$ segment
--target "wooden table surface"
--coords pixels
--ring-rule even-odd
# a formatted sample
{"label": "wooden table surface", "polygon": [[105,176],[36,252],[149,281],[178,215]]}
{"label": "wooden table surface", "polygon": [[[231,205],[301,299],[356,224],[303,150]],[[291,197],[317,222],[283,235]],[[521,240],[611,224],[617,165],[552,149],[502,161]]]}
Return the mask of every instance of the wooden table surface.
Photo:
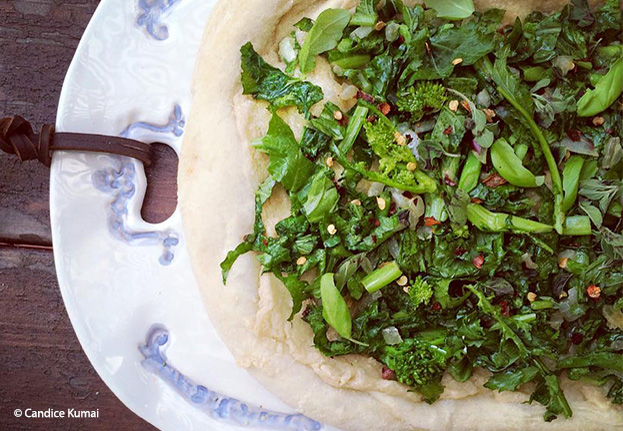
{"label": "wooden table surface", "polygon": [[[0,152],[0,365],[0,430],[147,430],[154,429],[124,406],[112,393],[95,372],[79,344],[65,310],[57,282],[53,259],[49,215],[49,170],[37,162],[20,163],[15,159]],[[37,127],[44,123],[54,123],[57,103],[65,74],[84,29],[98,4],[98,0],[0,0],[0,117],[19,114],[30,120]],[[149,189],[143,213],[145,219],[154,222],[164,220],[176,206],[175,174],[177,162],[171,151],[158,148],[156,161],[148,173]],[[30,419],[14,417],[14,410],[27,408],[40,410],[53,409],[99,410],[99,419]]]}

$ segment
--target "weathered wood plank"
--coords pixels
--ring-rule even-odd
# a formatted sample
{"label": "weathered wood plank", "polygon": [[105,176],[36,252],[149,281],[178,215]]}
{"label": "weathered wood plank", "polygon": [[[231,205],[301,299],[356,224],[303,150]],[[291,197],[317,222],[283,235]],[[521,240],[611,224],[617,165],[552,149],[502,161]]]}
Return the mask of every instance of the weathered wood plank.
{"label": "weathered wood plank", "polygon": [[[0,247],[0,311],[0,362],[3,366],[0,381],[0,427],[4,430],[112,430],[144,430],[153,428],[130,411],[115,397],[97,375],[80,347],[67,316],[57,284],[52,255],[49,251],[26,250],[9,247]],[[14,418],[13,411],[18,408],[23,409],[30,408],[44,410],[48,408],[92,410],[99,409],[100,419],[38,419]]]}

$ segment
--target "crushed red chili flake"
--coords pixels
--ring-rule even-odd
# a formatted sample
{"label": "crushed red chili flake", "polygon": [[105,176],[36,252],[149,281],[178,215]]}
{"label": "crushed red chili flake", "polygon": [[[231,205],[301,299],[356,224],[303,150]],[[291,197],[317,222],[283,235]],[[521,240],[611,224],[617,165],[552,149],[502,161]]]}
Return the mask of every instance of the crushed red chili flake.
{"label": "crushed red chili flake", "polygon": [[425,220],[425,226],[427,227],[431,227],[439,225],[443,224],[442,223],[434,218],[435,217],[426,217]]}
{"label": "crushed red chili flake", "polygon": [[575,129],[575,130],[566,131],[567,136],[574,141],[581,141],[582,137],[582,132],[579,130]]}
{"label": "crushed red chili flake", "polygon": [[396,380],[396,372],[384,366],[382,368],[382,379],[387,380]]}
{"label": "crushed red chili flake", "polygon": [[503,300],[501,301],[500,301],[499,305],[501,308],[501,314],[506,317],[509,317],[510,315],[510,305],[508,301],[507,300]]}
{"label": "crushed red chili flake", "polygon": [[499,187],[508,183],[508,181],[503,178],[502,178],[497,172],[490,175],[483,180],[482,183],[486,186],[490,188],[495,188]]}
{"label": "crushed red chili flake", "polygon": [[262,242],[264,246],[268,246],[269,243],[267,239],[263,239]]}
{"label": "crushed red chili flake", "polygon": [[453,133],[453,129],[452,126],[448,126],[443,132],[444,135],[451,135]]}
{"label": "crushed red chili flake", "polygon": [[401,194],[408,199],[412,199],[414,196],[411,192],[407,191],[405,191]]}
{"label": "crushed red chili flake", "polygon": [[359,89],[356,97],[358,98],[356,99],[362,99],[366,101],[367,102],[372,103],[374,100],[372,96],[365,93],[360,90]]}
{"label": "crushed red chili flake", "polygon": [[380,220],[376,219],[374,223],[375,227],[379,227],[380,225]]}
{"label": "crushed red chili flake", "polygon": [[308,306],[303,310],[302,315],[303,319],[304,318],[308,317],[311,312],[311,308]]}
{"label": "crushed red chili flake", "polygon": [[438,302],[436,302],[432,304],[431,309],[432,311],[436,311],[441,310],[442,307],[440,303]]}
{"label": "crushed red chili flake", "polygon": [[400,44],[404,43],[405,41],[404,35],[403,37],[402,35],[398,38],[397,42]]}
{"label": "crushed red chili flake", "polygon": [[571,337],[571,342],[576,345],[578,345],[582,343],[584,339],[584,337],[582,334],[578,333],[574,333]]}
{"label": "crushed red chili flake", "polygon": [[592,298],[593,299],[599,299],[601,294],[601,288],[595,285],[592,285],[587,288],[587,290],[588,296]]}
{"label": "crushed red chili flake", "polygon": [[461,256],[466,253],[466,250],[461,248],[456,248],[453,253],[457,256]]}
{"label": "crushed red chili flake", "polygon": [[373,243],[377,243],[378,240],[376,235],[372,235],[372,237]]}
{"label": "crushed red chili flake", "polygon": [[390,206],[389,213],[390,217],[391,216],[395,214],[397,210],[396,205],[393,201]]}
{"label": "crushed red chili flake", "polygon": [[344,115],[341,120],[338,121],[338,122],[341,126],[346,127],[349,123],[349,118],[348,118]]}
{"label": "crushed red chili flake", "polygon": [[453,187],[457,185],[455,181],[446,174],[444,180],[446,185]]}
{"label": "crushed red chili flake", "polygon": [[370,123],[374,122],[376,120],[376,116],[372,115],[370,115],[369,117],[368,115],[367,121]]}
{"label": "crushed red chili flake", "polygon": [[471,201],[473,203],[479,205],[483,203],[482,199],[476,198],[472,198]]}
{"label": "crushed red chili flake", "polygon": [[473,265],[478,269],[482,269],[483,266],[485,262],[485,259],[483,255],[479,255],[472,260]]}
{"label": "crushed red chili flake", "polygon": [[379,109],[383,114],[387,116],[391,111],[391,106],[387,103],[383,103],[379,105]]}

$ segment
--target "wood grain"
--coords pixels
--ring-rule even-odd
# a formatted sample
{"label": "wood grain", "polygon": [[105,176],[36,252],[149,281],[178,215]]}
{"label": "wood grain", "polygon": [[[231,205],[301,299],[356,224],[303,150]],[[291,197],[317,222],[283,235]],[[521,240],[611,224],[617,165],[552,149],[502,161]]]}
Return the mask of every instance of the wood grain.
{"label": "wood grain", "polygon": [[[154,429],[124,406],[111,392],[97,375],[80,347],[65,311],[56,279],[52,255],[48,199],[49,171],[37,162],[23,163],[0,153],[0,362],[2,369],[0,376],[0,430],[110,430],[129,431]],[[65,74],[81,36],[99,1],[92,0],[0,0],[0,117],[19,114],[32,121],[34,125],[54,122],[57,102]],[[158,222],[167,218],[173,211],[177,202],[175,176],[177,161],[172,151],[158,145],[153,166],[147,172],[149,186],[142,214],[147,221]],[[13,409],[37,408],[100,410],[100,419],[34,419],[14,418]]]}
{"label": "wood grain", "polygon": [[[0,332],[2,336],[0,344],[0,362],[3,367],[0,383],[0,430],[111,430],[146,430],[152,428],[120,403],[100,379],[89,363],[76,338],[67,316],[57,284],[55,271],[51,252],[20,249],[11,247],[0,247],[0,311]],[[49,408],[64,410],[71,408],[78,410],[99,410],[100,419],[37,419],[15,418],[12,411],[17,408],[45,410]]]}

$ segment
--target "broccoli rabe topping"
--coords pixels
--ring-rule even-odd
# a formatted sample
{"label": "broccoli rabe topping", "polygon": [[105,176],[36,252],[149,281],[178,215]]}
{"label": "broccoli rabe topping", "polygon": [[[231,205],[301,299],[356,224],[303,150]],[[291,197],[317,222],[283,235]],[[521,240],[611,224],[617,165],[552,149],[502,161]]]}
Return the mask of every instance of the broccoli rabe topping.
{"label": "broccoli rabe topping", "polygon": [[409,113],[412,121],[420,121],[425,115],[439,112],[446,102],[447,98],[445,94],[446,90],[444,86],[437,82],[426,81],[420,82],[397,94],[397,106],[402,112]]}
{"label": "broccoli rabe topping", "polygon": [[[615,404],[623,404],[623,97],[623,37],[619,0],[607,0],[603,6],[592,10],[586,0],[574,0],[561,11],[548,15],[536,12],[510,25],[503,24],[504,10],[474,11],[472,0],[437,2],[409,7],[400,0],[383,1],[363,0],[354,12],[328,9],[315,20],[303,18],[281,46],[284,67],[271,66],[248,44],[242,47],[242,92],[266,104],[272,115],[267,134],[254,142],[254,150],[267,155],[267,178],[255,193],[255,227],[221,264],[224,279],[239,255],[255,251],[264,271],[277,277],[293,297],[292,319],[301,317],[313,330],[315,347],[328,357],[355,354],[377,359],[382,378],[394,379],[430,403],[444,397],[444,379],[466,382],[478,368],[490,374],[484,388],[497,391],[532,391],[526,402],[543,405],[545,421],[573,415],[574,403],[566,398],[561,380],[570,379],[593,385]],[[342,108],[324,99],[321,88],[306,80],[320,56],[324,56],[337,80],[350,94]],[[262,219],[263,209],[276,189],[289,195],[290,215],[276,224],[275,235],[269,235]],[[296,107],[305,126],[300,139],[281,117],[285,107]]]}

